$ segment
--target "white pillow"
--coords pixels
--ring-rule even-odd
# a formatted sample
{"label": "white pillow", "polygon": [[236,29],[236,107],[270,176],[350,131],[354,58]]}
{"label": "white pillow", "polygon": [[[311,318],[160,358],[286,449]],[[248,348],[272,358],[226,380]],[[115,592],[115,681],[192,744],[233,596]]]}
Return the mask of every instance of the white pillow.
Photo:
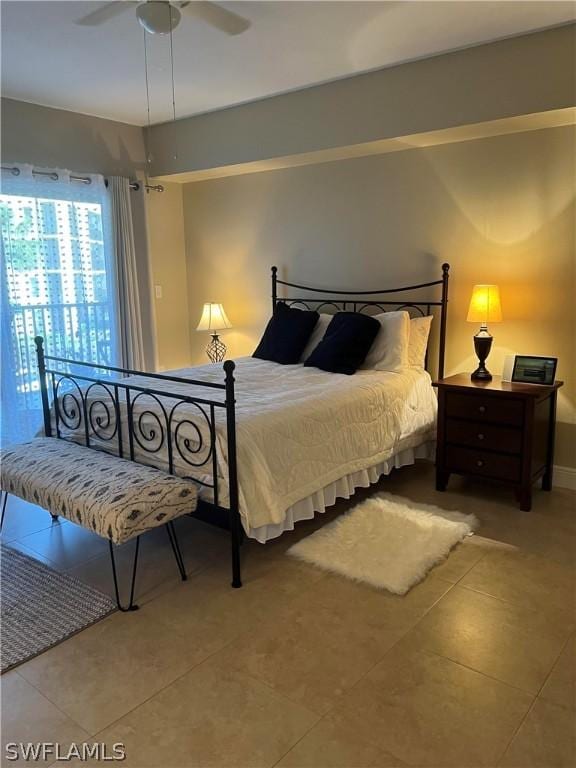
{"label": "white pillow", "polygon": [[408,365],[412,367],[417,367],[424,368],[428,339],[431,327],[433,316],[427,316],[423,317],[415,317],[410,320],[410,332],[408,350]]}
{"label": "white pillow", "polygon": [[408,350],[410,331],[410,317],[407,311],[394,311],[374,315],[375,319],[379,321],[381,327],[363,364],[360,369],[372,369],[386,371],[400,371],[408,365]]}
{"label": "white pillow", "polygon": [[304,362],[310,355],[323,338],[328,326],[334,316],[332,315],[324,313],[320,313],[317,323],[313,330],[300,359],[300,362]]}

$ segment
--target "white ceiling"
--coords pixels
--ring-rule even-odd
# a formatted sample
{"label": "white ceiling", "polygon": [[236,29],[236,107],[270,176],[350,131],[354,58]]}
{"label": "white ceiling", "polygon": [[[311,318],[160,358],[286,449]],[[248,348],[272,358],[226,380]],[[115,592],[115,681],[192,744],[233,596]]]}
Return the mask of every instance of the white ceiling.
{"label": "white ceiling", "polygon": [[[251,29],[238,37],[229,37],[186,15],[174,33],[176,105],[178,117],[201,113],[425,56],[564,23],[574,19],[575,3],[537,0],[492,1],[330,2],[237,2],[221,3],[252,20]],[[2,92],[3,96],[141,125],[147,123],[143,34],[132,9],[101,27],[79,27],[72,22],[100,6],[102,2],[4,0],[0,6],[2,26]],[[172,119],[168,37],[148,36],[150,73],[151,123]]]}

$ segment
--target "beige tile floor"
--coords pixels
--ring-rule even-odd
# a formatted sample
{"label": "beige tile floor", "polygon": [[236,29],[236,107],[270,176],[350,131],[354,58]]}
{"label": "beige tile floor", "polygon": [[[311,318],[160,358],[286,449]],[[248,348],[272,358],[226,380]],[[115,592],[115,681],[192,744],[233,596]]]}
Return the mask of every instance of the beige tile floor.
{"label": "beige tile floor", "polygon": [[[403,599],[329,575],[285,556],[287,547],[354,503],[340,503],[333,511],[264,546],[249,541],[244,548],[244,589],[229,589],[229,543],[225,533],[185,518],[177,524],[190,579],[180,583],[165,533],[157,531],[143,539],[139,592],[140,612],[128,615],[116,613],[2,677],[2,741],[107,742],[123,742],[130,768],[268,768],[387,768],[409,766],[436,768],[574,768],[576,764],[576,494],[563,490],[536,494],[533,512],[519,512],[508,489],[454,478],[447,494],[435,493],[431,466],[423,464],[398,471],[381,481],[379,489],[475,514],[481,519],[480,533],[460,546]],[[109,564],[103,542],[66,522],[52,524],[48,514],[11,498],[2,539],[19,548],[106,591],[111,591]],[[130,552],[120,556],[126,569]]]}

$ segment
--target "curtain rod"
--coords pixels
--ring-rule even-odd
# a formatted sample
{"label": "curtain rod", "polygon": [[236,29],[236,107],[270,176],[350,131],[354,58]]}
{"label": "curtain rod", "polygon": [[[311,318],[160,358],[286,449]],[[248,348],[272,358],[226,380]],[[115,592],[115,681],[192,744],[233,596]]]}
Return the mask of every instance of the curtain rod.
{"label": "curtain rod", "polygon": [[[42,171],[33,169],[32,174],[36,176],[45,176],[55,181],[59,179],[58,173],[54,171]],[[79,176],[71,174],[69,177],[71,181],[74,181],[86,184],[91,184],[91,179],[88,177]],[[18,167],[6,166],[0,166],[1,170],[8,171],[15,176],[19,176],[21,172]],[[152,190],[158,192],[164,192],[164,188],[161,184],[155,185],[144,184],[144,188],[148,191]],[[140,183],[136,181],[131,181],[129,185],[131,189],[136,191],[140,189]],[[106,187],[108,184],[107,178],[105,179]]]}

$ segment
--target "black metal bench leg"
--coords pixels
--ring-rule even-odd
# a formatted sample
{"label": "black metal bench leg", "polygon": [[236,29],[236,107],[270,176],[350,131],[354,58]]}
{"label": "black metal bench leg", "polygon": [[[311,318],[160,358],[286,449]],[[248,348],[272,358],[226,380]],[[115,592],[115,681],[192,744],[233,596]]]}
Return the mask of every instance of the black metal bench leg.
{"label": "black metal bench leg", "polygon": [[123,612],[135,611],[139,609],[138,605],[134,604],[134,595],[137,569],[140,539],[140,538],[139,535],[136,539],[133,564],[130,592],[130,600],[128,606],[121,606],[117,574],[114,552],[114,543],[109,539],[109,544],[111,559],[114,584],[116,600],[118,609]]}
{"label": "black metal bench leg", "polygon": [[8,494],[6,491],[2,491],[2,496],[3,494],[2,503],[0,521],[0,532],[2,531],[7,504]]}
{"label": "black metal bench leg", "polygon": [[183,559],[179,545],[173,520],[167,523],[166,527],[175,559],[176,560],[182,581],[187,581],[187,576]]}
{"label": "black metal bench leg", "polygon": [[[1,496],[2,500],[1,503],[0,526],[0,532],[2,532],[5,515],[7,504],[8,492],[4,491],[0,491]],[[59,516],[55,514],[50,513],[52,518],[52,522],[58,522]]]}

